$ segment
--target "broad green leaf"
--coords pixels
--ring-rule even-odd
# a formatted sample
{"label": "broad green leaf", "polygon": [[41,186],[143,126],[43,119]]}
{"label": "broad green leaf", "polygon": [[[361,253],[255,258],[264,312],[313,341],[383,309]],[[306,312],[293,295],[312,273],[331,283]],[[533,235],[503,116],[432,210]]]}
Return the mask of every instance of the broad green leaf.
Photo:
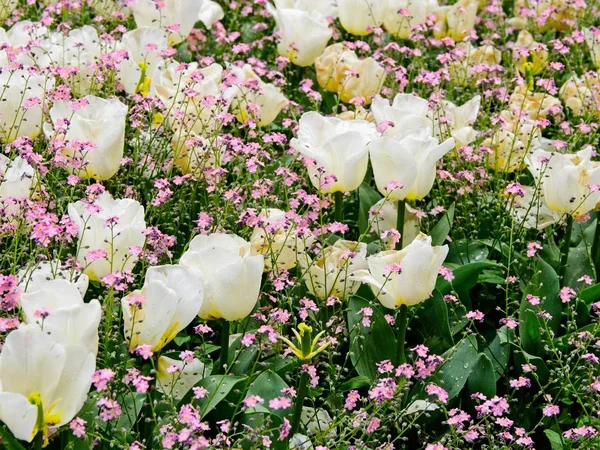
{"label": "broad green leaf", "polygon": [[[204,398],[198,400],[201,417],[203,417],[218,405],[240,381],[244,380],[243,377],[227,375],[215,375],[204,378],[197,383],[196,386],[203,387],[208,391],[208,395]],[[181,400],[183,402],[188,396]]]}
{"label": "broad green leaf", "polygon": [[378,191],[374,189],[366,183],[363,182],[358,188],[359,200],[359,210],[358,219],[359,231],[361,235],[369,231],[369,209],[382,198]]}
{"label": "broad green leaf", "polygon": [[600,300],[600,283],[584,289],[579,293],[579,298],[585,302],[589,306],[591,306],[593,302]]}
{"label": "broad green leaf", "polygon": [[478,358],[468,378],[468,383],[467,387],[469,393],[481,393],[490,398],[496,394],[496,378],[493,364],[486,354],[480,353]]}
{"label": "broad green leaf", "polygon": [[502,326],[497,332],[495,337],[482,352],[490,359],[493,366],[496,380],[497,380],[507,371],[510,355],[510,336],[514,333],[505,326]]}
{"label": "broad green leaf", "polygon": [[230,368],[230,373],[233,375],[243,376],[250,371],[258,355],[258,348],[254,346],[247,347],[242,345],[241,342],[243,335],[234,341],[229,350],[229,359],[228,364]]}
{"label": "broad green leaf", "polygon": [[567,265],[565,269],[565,276],[563,282],[563,286],[569,286],[575,289],[583,288],[586,284],[576,281],[584,275],[594,277],[594,271],[591,260],[589,256],[589,249],[584,247],[577,247],[575,248],[571,248],[569,252]]}
{"label": "broad green leaf", "polygon": [[437,224],[433,227],[430,233],[432,240],[432,245],[437,246],[444,245],[446,238],[449,234],[454,219],[455,207],[454,202],[448,209],[444,215],[440,219]]}
{"label": "broad green leaf", "polygon": [[364,376],[358,376],[346,381],[339,386],[339,391],[344,392],[356,389],[358,389],[370,386],[371,381],[368,377]]}
{"label": "broad green leaf", "polygon": [[441,353],[449,348],[454,344],[448,318],[448,307],[442,296],[438,291],[434,291],[433,296],[415,308],[414,316],[410,322],[410,328],[411,334],[416,333],[420,335],[419,341],[422,342],[435,353]]}
{"label": "broad green leaf", "polygon": [[563,442],[561,437],[558,433],[554,431],[549,429],[544,429],[544,433],[550,442],[551,450],[563,450]]}
{"label": "broad green leaf", "polygon": [[[396,350],[397,342],[392,328],[387,321],[384,316],[375,305],[370,304],[365,300],[356,296],[352,296],[349,302],[348,321],[350,332],[350,342],[351,360],[358,374],[373,380],[377,377],[377,363],[386,360],[394,361],[396,357]],[[374,313],[370,318],[371,322],[369,327],[363,326],[361,322],[363,317],[359,312],[361,308],[371,307]]]}
{"label": "broad green leaf", "polygon": [[25,447],[18,442],[14,437],[10,431],[4,426],[0,426],[1,448],[8,450],[25,450]]}
{"label": "broad green leaf", "polygon": [[146,398],[146,393],[141,393],[131,392],[123,397],[121,401],[122,409],[122,413],[119,418],[119,426],[129,432],[132,429],[136,423]]}
{"label": "broad green leaf", "polygon": [[486,261],[480,261],[467,264],[459,267],[453,270],[454,278],[451,283],[440,277],[438,278],[436,286],[437,290],[444,296],[453,290],[458,291],[470,290],[477,282],[479,274],[485,269],[489,269],[498,267],[497,263]]}
{"label": "broad green leaf", "polygon": [[524,351],[518,351],[514,353],[515,362],[519,367],[525,364],[533,364],[536,368],[535,374],[536,373],[542,383],[547,383],[549,376],[549,371],[544,360],[541,358],[530,354]]}
{"label": "broad green leaf", "polygon": [[469,376],[477,361],[478,355],[477,343],[474,336],[468,336],[461,341],[454,347],[442,355],[445,361],[436,377],[437,383],[448,392],[449,400],[454,399],[461,391],[467,382]]}
{"label": "broad green leaf", "polygon": [[275,398],[283,395],[281,390],[289,387],[287,383],[278,375],[274,372],[269,370],[260,374],[250,386],[247,393],[248,396],[253,395],[259,396],[265,400],[264,404],[262,406],[272,413],[281,417],[288,415],[292,408],[275,410],[269,407],[269,401]]}
{"label": "broad green leaf", "polygon": [[459,265],[463,265],[471,262],[482,261],[488,257],[489,253],[488,247],[484,244],[480,242],[471,240],[461,239],[453,242],[449,244],[449,253],[444,263],[450,263]]}

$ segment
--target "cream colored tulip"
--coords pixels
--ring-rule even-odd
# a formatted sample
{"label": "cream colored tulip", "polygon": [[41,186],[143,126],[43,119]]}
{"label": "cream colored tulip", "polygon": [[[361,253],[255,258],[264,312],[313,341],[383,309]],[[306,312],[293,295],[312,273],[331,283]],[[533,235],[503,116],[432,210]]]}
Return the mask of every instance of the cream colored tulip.
{"label": "cream colored tulip", "polygon": [[[137,261],[138,257],[130,252],[130,247],[143,247],[145,240],[144,231],[146,227],[144,219],[144,208],[137,201],[130,199],[114,200],[109,193],[103,193],[96,198],[93,206],[98,212],[91,213],[88,203],[80,201],[68,205],[68,212],[71,219],[78,227],[79,240],[77,257],[85,274],[92,280],[96,281],[113,272],[120,271],[132,270]],[[109,223],[116,217],[116,224]]]}
{"label": "cream colored tulip", "polygon": [[185,40],[190,33],[201,12],[205,0],[164,0],[160,3],[153,0],[135,0],[131,6],[137,27],[150,27],[159,28],[167,32],[170,45],[175,45]]}
{"label": "cream colored tulip", "polygon": [[351,121],[356,120],[361,120],[366,121],[371,123],[375,123],[375,119],[372,113],[368,110],[361,106],[360,106],[353,110],[348,110],[340,113],[335,116],[337,118],[343,120]]}
{"label": "cream colored tulip", "polygon": [[[232,109],[237,115],[238,120],[242,123],[249,119],[255,120],[259,126],[266,126],[273,122],[282,110],[289,102],[280,89],[270,83],[265,83],[261,79],[254,71],[250,65],[246,64],[241,68],[232,66],[230,70],[234,75],[237,80],[234,87],[235,93],[232,102]],[[254,113],[249,106],[250,104],[258,106],[258,110]]]}
{"label": "cream colored tulip", "polygon": [[447,255],[449,250],[447,245],[435,247],[431,245],[431,237],[421,233],[411,244],[399,251],[391,250],[372,255],[367,258],[368,270],[362,270],[353,274],[351,278],[370,285],[373,292],[382,305],[389,309],[396,309],[402,305],[413,306],[428,299],[435,288],[438,273]]}
{"label": "cream colored tulip", "polygon": [[39,433],[43,433],[44,443],[48,445],[49,428],[58,428],[68,423],[78,412],[84,404],[92,382],[92,375],[95,370],[95,357],[81,345],[63,345],[56,342],[52,336],[41,330],[38,325],[24,325],[8,334],[0,355],[0,419],[17,439],[31,442]]}
{"label": "cream colored tulip", "polygon": [[559,120],[561,116],[562,105],[559,99],[549,94],[540,92],[536,93],[527,90],[526,86],[522,85],[517,87],[511,95],[508,106],[511,111],[524,111],[529,119],[536,120],[540,118],[546,118],[551,115],[556,116]]}
{"label": "cream colored tulip", "polygon": [[[55,102],[49,113],[53,126],[45,126],[45,133],[52,139],[65,141],[64,155],[73,158],[80,166],[79,170],[75,169],[76,174],[86,179],[107,180],[113,177],[119,170],[124,153],[126,120],[128,107],[116,98],[106,99],[90,95],[83,98],[85,106],[74,109],[69,102],[63,101]],[[78,150],[76,143],[93,143],[94,148],[87,150]],[[66,133],[58,132],[60,128],[66,129]],[[64,125],[66,119],[68,125]]]}
{"label": "cream colored tulip", "polygon": [[275,6],[281,9],[296,9],[305,11],[309,13],[316,12],[325,17],[337,18],[337,11],[336,0],[274,0]]}
{"label": "cream colored tulip", "polygon": [[450,6],[444,6],[439,8],[434,12],[438,19],[437,24],[437,29],[433,31],[436,38],[450,37],[458,42],[463,40],[475,26],[475,21],[477,16],[478,6],[478,0],[461,0]]}
{"label": "cream colored tulip", "polygon": [[[373,231],[379,236],[384,232],[392,229],[396,229],[397,225],[398,208],[396,203],[384,198],[373,205],[369,211],[369,222]],[[405,210],[403,230],[401,231],[403,239],[403,248],[411,243],[420,233],[420,225],[419,220],[415,213],[417,212],[407,204],[405,204]],[[391,242],[391,237],[386,239],[388,246]]]}
{"label": "cream colored tulip", "polygon": [[202,22],[206,28],[210,29],[214,24],[223,19],[225,15],[223,9],[220,4],[214,1],[210,0],[203,0],[201,4],[199,13],[198,14],[198,20]]}
{"label": "cream colored tulip", "polygon": [[378,0],[338,0],[338,10],[339,18],[343,28],[349,33],[356,36],[365,36],[371,34],[374,28],[380,27],[382,25],[387,9],[386,1]]}
{"label": "cream colored tulip", "polygon": [[[530,74],[533,75],[537,75],[543,72],[548,62],[549,54],[546,45],[535,41],[530,32],[526,30],[521,30],[513,49],[513,58],[517,63],[517,67],[520,73],[524,75]],[[525,57],[523,50],[524,48],[527,54]]]}
{"label": "cream colored tulip", "polygon": [[383,21],[384,28],[391,34],[403,39],[409,39],[413,28],[424,23],[429,15],[435,12],[439,7],[438,0],[387,0],[387,11],[384,16]]}
{"label": "cream colored tulip", "polygon": [[319,57],[314,61],[317,79],[320,86],[327,91],[337,93],[341,91],[346,72],[353,68],[359,60],[355,52],[342,43],[336,43],[327,47]]}
{"label": "cream colored tulip", "polygon": [[527,157],[526,162],[529,169],[533,176],[541,185],[541,190],[545,204],[552,211],[562,214],[568,214],[576,217],[582,216],[594,208],[600,201],[600,191],[596,188],[600,183],[600,163],[591,160],[593,149],[589,146],[575,154],[565,154],[537,150]]}
{"label": "cream colored tulip", "polygon": [[325,248],[313,259],[307,254],[298,261],[303,270],[305,283],[310,293],[324,301],[333,296],[346,300],[358,290],[360,283],[349,278],[351,274],[366,267],[367,244],[344,240],[338,240],[332,245]]}
{"label": "cream colored tulip", "polygon": [[596,28],[583,29],[584,36],[590,52],[592,60],[598,69],[600,66],[600,29]]}
{"label": "cream colored tulip", "polygon": [[579,116],[583,115],[587,112],[591,112],[597,115],[600,110],[600,76],[596,73],[592,72],[588,72],[580,77],[574,74],[569,78],[561,88],[559,92],[559,96],[566,106],[575,116]]}
{"label": "cream colored tulip", "polygon": [[294,64],[303,67],[312,65],[315,60],[323,51],[332,36],[332,32],[326,19],[322,14],[317,11],[307,12],[306,10],[274,6],[268,3],[267,10],[273,17],[276,23],[278,32],[282,35],[278,45],[278,51],[280,55],[286,57]]}
{"label": "cream colored tulip", "polygon": [[75,269],[63,269],[61,261],[57,260],[51,260],[32,264],[20,270],[17,275],[19,282],[19,287],[25,292],[30,292],[38,290],[47,283],[54,280],[64,280],[72,283],[76,285],[82,297],[84,297],[87,291],[89,283],[89,278]]}
{"label": "cream colored tulip", "polygon": [[[376,135],[376,127],[371,123],[359,120],[351,121],[345,121],[335,118],[324,117],[316,112],[307,112],[301,118],[299,124],[298,137],[291,140],[290,146],[306,157],[314,160],[317,164],[311,164],[308,168],[311,181],[314,187],[324,193],[343,192],[349,192],[358,188],[364,179],[368,166],[368,144]],[[322,183],[327,175],[334,175],[336,180],[327,184]]]}
{"label": "cream colored tulip", "polygon": [[397,94],[394,99],[391,106],[389,100],[377,96],[372,102],[371,111],[378,125],[387,124],[384,134],[391,137],[400,138],[426,129],[431,130],[433,125],[429,115],[429,105],[427,100],[423,99],[416,95],[408,94]]}
{"label": "cream colored tulip", "polygon": [[175,131],[172,141],[172,145],[175,165],[181,169],[184,174],[194,174],[195,176],[202,177],[206,171],[220,166],[220,162],[225,152],[224,146],[220,143],[219,139],[214,137],[206,138],[197,135],[193,132],[186,134],[183,128]]}
{"label": "cream colored tulip", "polygon": [[[528,16],[535,27],[539,27],[539,32],[545,32],[549,30],[566,31],[572,27],[583,13],[587,5],[585,2],[576,2],[572,0],[537,0],[535,4],[528,0],[516,0],[514,3],[514,17],[507,22],[512,26],[519,29],[525,29],[528,25]],[[533,11],[532,18],[526,11]]]}
{"label": "cream colored tulip", "polygon": [[440,144],[437,138],[432,137],[429,130],[423,130],[421,133],[410,135],[400,140],[396,140],[386,136],[372,140],[370,147],[370,152],[375,181],[380,192],[386,197],[393,201],[422,199],[427,196],[433,186],[435,179],[437,162],[456,145],[453,138],[449,139]]}
{"label": "cream colored tulip", "polygon": [[27,199],[31,197],[34,184],[34,180],[35,172],[32,166],[28,164],[26,160],[19,156],[12,160],[0,153],[0,202],[6,204],[8,199]]}
{"label": "cream colored tulip", "polygon": [[25,70],[20,69],[16,70],[4,70],[0,72],[0,138],[3,143],[9,143],[18,137],[28,137],[34,139],[40,133],[42,124],[42,110],[45,100],[45,93],[49,90],[54,88],[54,79],[44,75],[35,75]]}
{"label": "cream colored tulip", "polygon": [[349,103],[353,98],[357,97],[364,98],[364,105],[369,105],[373,97],[379,94],[385,81],[386,75],[384,68],[375,60],[371,57],[357,61],[351,68],[351,71],[346,73],[341,83],[340,98],[342,102]]}
{"label": "cream colored tulip", "polygon": [[452,102],[444,100],[436,111],[428,113],[432,118],[434,134],[439,137],[448,136],[454,137],[456,149],[469,145],[476,139],[478,132],[472,127],[478,116],[481,103],[481,97],[477,95],[459,107]]}
{"label": "cream colored tulip", "polygon": [[122,299],[122,305],[124,325],[124,335],[127,340],[130,352],[140,345],[150,345],[153,352],[159,351],[172,340],[195,319],[204,302],[204,290],[202,282],[195,277],[189,269],[179,265],[154,266],[147,270],[142,289],[134,291]]}
{"label": "cream colored tulip", "polygon": [[[158,391],[176,400],[181,400],[189,390],[197,384],[202,379],[210,375],[211,372],[210,367],[206,367],[201,361],[195,358],[189,363],[164,356],[160,356],[157,366],[157,380],[156,387]],[[171,371],[176,367],[177,371]]]}
{"label": "cream colored tulip", "polygon": [[5,22],[8,17],[17,9],[18,0],[0,0],[0,22]]}
{"label": "cream colored tulip", "polygon": [[253,255],[251,251],[251,244],[243,239],[235,235],[221,234],[216,233],[208,235],[198,235],[191,241],[188,249],[181,257],[180,264],[186,267],[204,283],[205,300],[199,313],[200,317],[207,320],[218,319],[224,319],[228,321],[235,321],[243,319],[251,313],[258,300],[264,266],[264,259],[262,255]]}
{"label": "cream colored tulip", "polygon": [[559,222],[561,218],[561,214],[550,209],[546,205],[542,195],[533,187],[525,186],[521,186],[524,192],[524,196],[515,196],[513,200],[507,201],[506,206],[510,211],[514,218],[516,227],[522,225],[528,229],[532,229],[543,230],[554,224]]}
{"label": "cream colored tulip", "polygon": [[464,54],[464,56],[449,63],[448,68],[451,79],[461,85],[467,85],[479,79],[487,77],[486,71],[477,73],[472,69],[477,66],[485,66],[492,68],[501,65],[502,57],[502,52],[492,45],[483,45],[475,48],[470,42],[461,42],[455,47]]}
{"label": "cream colored tulip", "polygon": [[315,408],[307,406],[303,406],[300,420],[306,430],[307,434],[310,435],[324,434],[327,439],[334,439],[337,435],[337,430],[329,413],[324,408]]}

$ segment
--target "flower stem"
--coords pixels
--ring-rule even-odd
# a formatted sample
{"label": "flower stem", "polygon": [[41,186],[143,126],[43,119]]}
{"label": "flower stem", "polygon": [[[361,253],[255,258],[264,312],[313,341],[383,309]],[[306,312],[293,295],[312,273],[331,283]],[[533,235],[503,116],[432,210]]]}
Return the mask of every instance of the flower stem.
{"label": "flower stem", "polygon": [[37,450],[41,450],[43,447],[44,435],[43,430],[40,429],[37,434],[34,440],[34,449]]}
{"label": "flower stem", "polygon": [[600,245],[600,213],[597,218],[597,221],[594,238],[591,250],[591,257],[594,264],[596,275],[596,282],[600,281],[600,253],[599,249]]}
{"label": "flower stem", "polygon": [[568,261],[568,256],[569,254],[571,237],[573,225],[573,218],[570,214],[567,219],[567,226],[563,240],[563,245],[561,251],[561,258],[559,270],[559,279],[563,280]]}
{"label": "flower stem", "polygon": [[335,207],[335,221],[338,222],[343,223],[344,215],[344,193],[339,191],[338,191],[334,193]]}
{"label": "flower stem", "polygon": [[293,416],[290,436],[292,437],[298,432],[300,425],[301,419],[301,415],[303,407],[304,399],[306,395],[308,384],[309,376],[307,372],[302,372],[301,375],[298,388],[296,400],[294,407],[294,412]]}
{"label": "flower stem", "polygon": [[230,325],[228,321],[222,319],[221,336],[221,350],[220,354],[219,363],[216,373],[219,374],[225,373],[228,362],[229,340],[230,329]]}
{"label": "flower stem", "polygon": [[406,363],[405,349],[406,331],[408,319],[408,306],[404,304],[401,304],[399,314],[397,319],[398,325],[398,333],[397,342],[398,346],[397,355],[398,365]]}
{"label": "flower stem", "polygon": [[396,245],[396,250],[401,250],[403,246],[403,240],[405,216],[405,212],[406,206],[405,207],[406,200],[401,200],[397,202],[397,219],[396,230],[400,233],[400,237]]}

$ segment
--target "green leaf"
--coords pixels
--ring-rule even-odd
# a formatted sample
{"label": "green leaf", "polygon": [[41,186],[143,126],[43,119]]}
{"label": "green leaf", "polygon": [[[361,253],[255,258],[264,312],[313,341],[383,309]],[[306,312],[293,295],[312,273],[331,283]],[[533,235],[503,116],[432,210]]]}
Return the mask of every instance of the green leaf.
{"label": "green leaf", "polygon": [[496,381],[507,371],[510,354],[510,342],[513,332],[503,325],[497,332],[495,337],[483,351],[483,352],[490,360],[493,366]]}
{"label": "green leaf", "polygon": [[346,381],[339,386],[339,392],[346,392],[351,390],[358,389],[370,386],[371,381],[368,377],[364,376],[358,376]]}
{"label": "green leaf", "polygon": [[544,433],[550,442],[551,450],[563,450],[563,444],[561,436],[556,432],[550,429],[546,429],[545,428]]}
{"label": "green leaf", "polygon": [[563,286],[569,286],[575,289],[579,289],[585,287],[585,283],[576,281],[584,275],[594,276],[594,271],[589,254],[588,248],[582,247],[578,247],[576,248],[571,248],[569,252],[567,265],[565,269],[565,275],[563,283]]}
{"label": "green leaf", "polygon": [[448,265],[450,263],[459,265],[463,265],[471,262],[482,261],[488,257],[489,253],[488,247],[484,244],[480,242],[466,239],[462,239],[460,240],[454,241],[449,244],[449,253],[445,261]]}
{"label": "green leaf", "polygon": [[[220,403],[239,382],[245,379],[244,377],[233,376],[229,375],[214,375],[202,379],[195,385],[198,387],[203,387],[208,391],[208,395],[204,398],[198,400],[201,417],[203,417]],[[180,404],[189,403],[188,394],[181,400]]]}
{"label": "green leaf", "polygon": [[275,410],[268,407],[269,401],[282,395],[281,390],[289,387],[287,383],[278,375],[274,372],[269,370],[260,374],[248,389],[247,396],[251,395],[255,395],[259,396],[265,400],[264,404],[262,406],[272,413],[281,417],[284,417],[290,413],[291,409],[292,408]]}
{"label": "green leaf", "polygon": [[595,285],[594,285],[582,290],[579,294],[579,298],[584,301],[586,305],[591,306],[593,302],[600,300],[600,283]]}
{"label": "green leaf", "polygon": [[369,231],[369,212],[370,208],[382,198],[378,191],[374,189],[366,183],[363,182],[358,188],[359,200],[359,215],[358,220],[359,230],[361,235]]}
{"label": "green leaf", "polygon": [[525,364],[533,364],[536,368],[535,374],[536,373],[542,383],[546,383],[549,378],[549,371],[544,360],[541,358],[530,354],[524,351],[518,351],[514,353],[515,362],[519,367]]}
{"label": "green leaf", "polygon": [[468,378],[468,392],[472,394],[477,393],[481,393],[490,398],[496,394],[496,379],[493,364],[486,354],[480,353],[478,358]]}
{"label": "green leaf", "polygon": [[10,431],[4,426],[0,426],[0,435],[1,439],[0,444],[2,449],[9,450],[25,450],[25,448],[15,439]]}
{"label": "green leaf", "polygon": [[[350,332],[350,342],[351,360],[358,374],[366,377],[373,381],[377,376],[377,363],[386,360],[394,361],[396,357],[396,348],[397,344],[392,328],[378,308],[360,297],[352,296],[349,302],[348,321]],[[368,307],[372,308],[374,314],[370,317],[371,323],[369,327],[365,327],[361,324],[363,316],[358,312],[362,309]]]}
{"label": "green leaf", "polygon": [[442,296],[438,291],[434,291],[432,297],[420,304],[415,310],[414,316],[410,322],[411,333],[417,333],[421,335],[420,341],[435,353],[441,353],[449,348],[454,344],[450,327],[448,315],[448,307]]}
{"label": "green leaf", "polygon": [[146,393],[129,392],[131,393],[126,394],[121,402],[122,407],[122,413],[119,418],[119,426],[129,432],[133,428],[137,421],[146,398]]}
{"label": "green leaf", "polygon": [[449,400],[454,399],[461,391],[466,383],[478,357],[477,343],[474,336],[468,336],[461,341],[454,347],[442,355],[445,361],[441,369],[436,376],[438,383],[442,387],[448,392]]}
{"label": "green leaf", "polygon": [[[234,341],[229,350],[229,358],[228,365],[230,368],[230,373],[233,375],[242,376],[250,371],[258,355],[258,348],[254,346],[247,347],[242,345],[241,342],[243,335],[242,335]],[[247,331],[248,334],[256,330]]]}
{"label": "green leaf", "polygon": [[499,267],[496,263],[487,261],[480,261],[467,264],[459,267],[453,270],[454,278],[451,283],[440,277],[438,278],[436,286],[437,290],[444,296],[453,290],[458,291],[470,290],[477,282],[479,274],[486,269],[495,268]]}
{"label": "green leaf", "polygon": [[446,238],[449,234],[454,219],[455,207],[454,202],[448,209],[435,226],[431,229],[430,235],[432,238],[432,245],[437,246],[444,245]]}

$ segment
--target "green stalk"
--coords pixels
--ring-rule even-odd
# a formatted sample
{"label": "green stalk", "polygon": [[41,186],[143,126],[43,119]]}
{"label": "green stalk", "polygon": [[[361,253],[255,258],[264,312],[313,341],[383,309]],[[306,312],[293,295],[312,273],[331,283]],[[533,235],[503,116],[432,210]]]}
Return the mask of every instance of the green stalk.
{"label": "green stalk", "polygon": [[569,254],[571,237],[573,225],[573,218],[570,214],[567,219],[567,226],[563,240],[563,243],[561,251],[561,258],[559,272],[559,279],[563,280],[565,273],[566,268],[568,261],[568,256]]}
{"label": "green stalk", "polygon": [[308,385],[309,377],[308,373],[302,372],[299,383],[296,400],[294,407],[294,411],[291,428],[290,437],[293,437],[299,430],[301,419],[301,415],[303,407],[304,399],[306,395]]}
{"label": "green stalk", "polygon": [[406,202],[405,200],[401,200],[397,202],[397,220],[396,229],[400,234],[399,240],[396,245],[396,250],[401,250],[403,246],[403,240],[405,216]]}
{"label": "green stalk", "polygon": [[226,368],[228,363],[229,343],[230,326],[229,321],[223,320],[221,330],[221,349],[219,361],[219,364],[217,368],[216,374],[222,374],[226,372]]}
{"label": "green stalk", "polygon": [[344,215],[344,193],[339,191],[338,191],[334,193],[335,209],[335,221],[338,222],[343,223]]}
{"label": "green stalk", "polygon": [[408,306],[403,303],[400,307],[399,314],[397,319],[398,325],[398,333],[397,342],[398,346],[397,355],[398,365],[406,363],[405,349],[406,331],[408,319]]}
{"label": "green stalk", "polygon": [[600,245],[600,214],[598,214],[597,221],[594,238],[591,250],[591,257],[594,264],[596,276],[596,282],[600,281],[600,253],[599,249]]}

